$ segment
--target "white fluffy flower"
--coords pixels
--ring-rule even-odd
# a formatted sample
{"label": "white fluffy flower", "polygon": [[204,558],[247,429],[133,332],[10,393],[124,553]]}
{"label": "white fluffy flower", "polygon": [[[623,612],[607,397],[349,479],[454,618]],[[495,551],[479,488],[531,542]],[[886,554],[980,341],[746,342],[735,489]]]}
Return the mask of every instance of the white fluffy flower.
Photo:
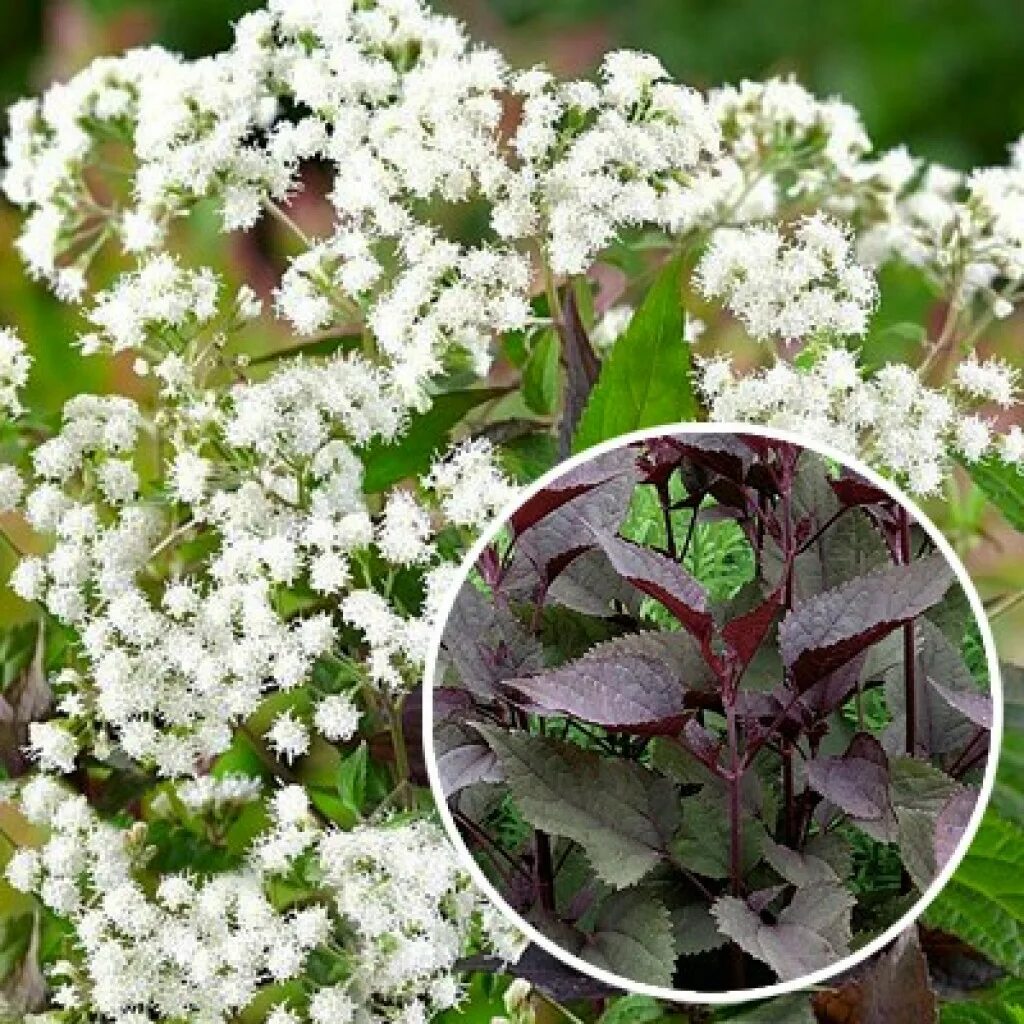
{"label": "white fluffy flower", "polygon": [[877,299],[877,287],[871,274],[853,261],[850,239],[846,228],[818,213],[799,221],[787,239],[774,227],[727,228],[716,231],[694,274],[697,286],[707,298],[721,300],[742,322],[751,335],[761,340],[777,336],[784,340],[810,338],[819,335],[860,336],[866,333],[869,318]]}

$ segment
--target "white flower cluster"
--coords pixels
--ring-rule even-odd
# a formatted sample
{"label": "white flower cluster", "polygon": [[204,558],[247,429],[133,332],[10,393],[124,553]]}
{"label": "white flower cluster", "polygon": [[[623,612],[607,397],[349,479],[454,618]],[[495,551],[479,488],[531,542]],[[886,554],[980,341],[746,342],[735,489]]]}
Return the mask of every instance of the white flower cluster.
{"label": "white flower cluster", "polygon": [[914,370],[901,364],[888,364],[869,377],[863,375],[853,354],[839,347],[825,351],[808,371],[778,361],[768,369],[736,377],[728,358],[716,357],[700,362],[698,384],[713,420],[725,422],[747,421],[787,429],[847,451],[860,453],[868,462],[902,482],[911,492],[921,495],[935,494],[947,474],[951,451],[972,462],[994,453],[1018,467],[1024,467],[1024,433],[1016,426],[998,437],[989,422],[974,410],[979,402],[998,401],[1006,404],[1011,400],[1017,374],[998,361],[964,363],[954,391],[940,391],[923,385]]}
{"label": "white flower cluster", "polygon": [[1024,288],[1024,148],[1018,143],[1010,147],[1011,159],[1009,166],[982,168],[965,174],[938,165],[925,167],[899,149],[862,168],[860,176],[868,186],[871,199],[882,204],[882,213],[870,218],[858,244],[863,258],[876,264],[895,258],[926,271],[958,303],[980,293],[987,295],[996,317],[1008,316]]}
{"label": "white flower cluster", "polygon": [[21,405],[18,392],[26,383],[32,360],[27,353],[24,344],[15,332],[9,328],[0,328],[0,412],[13,417],[21,413]]}
{"label": "white flower cluster", "polygon": [[[278,1004],[273,1020],[341,1024],[354,1019],[419,1024],[459,1001],[460,985],[452,970],[475,926],[489,924],[463,872],[456,866],[439,828],[426,822],[365,826],[346,834],[314,825],[305,793],[298,786],[279,790],[272,802],[272,828],[256,840],[250,865],[203,878],[185,874],[165,874],[152,892],[141,880],[150,854],[145,824],[126,831],[100,820],[85,799],[44,775],[22,785],[19,804],[30,822],[49,831],[42,847],[15,851],[5,873],[14,888],[36,894],[43,904],[70,923],[81,960],[56,962],[49,969],[53,1002],[62,1009],[94,1011],[113,1024],[134,1024],[152,1017],[219,1024],[247,1006],[265,985],[300,977],[312,950],[333,951],[346,972],[343,983],[312,989],[306,1008]],[[293,869],[306,850],[314,850],[314,874],[324,898],[287,912],[274,906],[268,882],[277,874]],[[227,795],[243,800],[255,784],[238,781],[208,787],[189,804],[197,811]],[[514,959],[522,947],[499,928],[494,931],[496,953]]]}
{"label": "white flower cluster", "polygon": [[719,130],[703,98],[696,91],[672,83],[658,59],[646,54],[621,51],[608,54],[602,65],[599,84],[584,82],[559,83],[540,68],[516,76],[512,86],[523,98],[523,113],[510,145],[523,163],[508,184],[508,195],[496,206],[494,218],[498,233],[514,237],[535,233],[544,238],[552,270],[558,273],[582,273],[623,228],[648,224],[679,232],[695,224],[695,210],[687,175],[703,158],[719,149]]}
{"label": "white flower cluster", "polygon": [[853,261],[850,237],[844,226],[820,213],[798,221],[787,238],[775,227],[724,228],[716,231],[695,272],[695,283],[706,298],[721,300],[742,322],[750,334],[759,339],[778,337],[785,341],[820,336],[862,336],[867,330],[869,317],[877,300],[877,286],[871,273]]}
{"label": "white flower cluster", "polygon": [[[419,497],[397,490],[374,515],[362,491],[363,465],[354,446],[396,436],[406,415],[386,376],[356,355],[319,364],[285,365],[262,382],[239,385],[218,401],[192,383],[177,402],[165,396],[160,419],[169,440],[166,468],[170,505],[141,496],[133,458],[139,437],[152,428],[133,401],[80,395],[66,405],[63,431],[34,451],[37,484],[24,501],[31,527],[56,539],[48,554],[23,558],[11,578],[15,591],[79,631],[83,664],[67,719],[33,727],[31,741],[37,757],[50,770],[71,771],[80,742],[118,745],[132,758],[153,761],[165,775],[188,774],[231,744],[232,725],[252,713],[267,693],[306,684],[315,661],[332,650],[340,623],[324,610],[284,617],[277,602],[281,590],[298,586],[334,603],[343,620],[364,633],[369,649],[365,672],[376,685],[393,693],[416,684],[442,590],[451,580],[451,568],[437,553],[432,537],[447,524],[478,527],[513,494],[486,444],[470,443],[438,462]],[[289,712],[277,718],[267,740],[287,762],[310,751],[310,725],[334,742],[350,738],[358,725],[359,709],[341,694],[324,694],[307,721]],[[426,570],[424,610],[402,609],[365,572],[373,548],[395,568],[415,565]],[[200,531],[216,540],[199,570],[176,566],[176,551]],[[173,573],[156,594],[151,580],[170,561]]]}

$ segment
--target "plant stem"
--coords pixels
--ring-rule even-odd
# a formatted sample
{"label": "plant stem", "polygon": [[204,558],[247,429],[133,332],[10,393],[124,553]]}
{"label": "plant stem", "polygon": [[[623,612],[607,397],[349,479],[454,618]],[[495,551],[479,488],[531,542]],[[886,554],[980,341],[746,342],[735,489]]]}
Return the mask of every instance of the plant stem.
{"label": "plant stem", "polygon": [[406,809],[412,809],[413,796],[410,784],[410,768],[402,718],[404,699],[400,698],[388,705],[389,728],[392,747],[395,759],[396,790],[400,791],[402,806]]}
{"label": "plant stem", "polygon": [[666,536],[666,544],[669,556],[675,561],[677,552],[670,506],[671,502],[667,480],[656,485],[657,493],[661,506]]}
{"label": "plant stem", "polygon": [[547,833],[537,829],[534,834],[535,874],[535,881],[539,903],[544,911],[555,912],[554,875],[550,839]]}
{"label": "plant stem", "polygon": [[794,790],[793,761],[793,753],[792,744],[787,740],[783,740],[782,747],[783,792],[785,808],[784,828],[785,842],[792,847],[795,841],[795,813]]}
{"label": "plant stem", "polygon": [[[905,748],[908,756],[913,756],[916,749],[916,651],[914,622],[910,621],[903,628],[903,654],[904,660],[906,729]],[[910,548],[911,542],[909,517],[906,509],[901,506],[899,515],[900,529],[900,552],[902,564],[908,565],[910,561]]]}
{"label": "plant stem", "polygon": [[742,824],[740,800],[743,769],[739,757],[735,702],[734,697],[730,697],[725,709],[726,713],[728,741],[730,755],[731,775],[729,781],[730,841],[730,889],[733,896],[739,896],[742,889]]}

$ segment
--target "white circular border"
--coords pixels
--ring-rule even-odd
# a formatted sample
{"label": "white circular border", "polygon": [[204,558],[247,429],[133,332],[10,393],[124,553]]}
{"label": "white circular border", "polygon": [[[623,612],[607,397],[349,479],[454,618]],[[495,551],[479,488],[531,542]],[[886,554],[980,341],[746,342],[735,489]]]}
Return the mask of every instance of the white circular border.
{"label": "white circular border", "polygon": [[[969,574],[942,533],[907,496],[860,460],[827,444],[810,443],[799,434],[742,423],[680,423],[638,430],[602,443],[563,461],[517,495],[474,544],[462,563],[463,579],[443,605],[431,641],[424,668],[423,741],[427,773],[440,816],[456,850],[472,878],[504,916],[531,940],[561,962],[606,984],[636,994],[687,1004],[728,1005],[775,997],[817,985],[853,967],[891,943],[923,913],[956,871],[974,838],[988,804],[995,779],[1003,733],[1003,690],[994,638],[983,605]],[[450,813],[437,770],[433,738],[433,699],[434,677],[444,629],[466,575],[518,506],[569,470],[601,454],[641,441],[659,437],[729,433],[752,435],[788,442],[839,462],[870,481],[907,509],[943,554],[964,590],[979,627],[989,670],[993,715],[989,754],[977,804],[962,837],[950,859],[912,908],[878,937],[835,964],[790,981],[769,986],[725,992],[704,992],[666,988],[637,982],[592,965],[558,946],[510,907],[489,880],[467,848]]]}

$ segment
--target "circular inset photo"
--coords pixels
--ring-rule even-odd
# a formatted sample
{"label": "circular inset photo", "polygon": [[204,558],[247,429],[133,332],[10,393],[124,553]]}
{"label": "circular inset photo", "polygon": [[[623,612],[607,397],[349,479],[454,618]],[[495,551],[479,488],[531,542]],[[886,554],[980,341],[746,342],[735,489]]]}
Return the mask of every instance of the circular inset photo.
{"label": "circular inset photo", "polygon": [[476,879],[536,942],[573,967],[624,988],[687,1001],[738,1002],[819,982],[879,950],[919,914],[951,874],[973,835],[992,783],[1002,717],[994,646],[978,596],[948,543],[912,503],[866,468],[777,432],[716,427],[638,434],[579,456],[543,479],[473,550],[431,653],[425,709],[428,770],[445,822]]}

